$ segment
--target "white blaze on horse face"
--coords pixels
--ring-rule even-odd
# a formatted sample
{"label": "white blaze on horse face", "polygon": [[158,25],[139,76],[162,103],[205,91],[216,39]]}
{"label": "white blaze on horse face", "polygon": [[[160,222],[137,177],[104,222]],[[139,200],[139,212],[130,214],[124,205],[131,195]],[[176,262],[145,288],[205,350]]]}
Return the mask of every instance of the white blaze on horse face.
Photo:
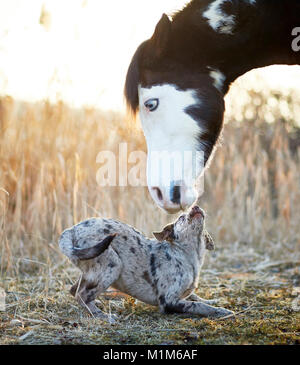
{"label": "white blaze on horse face", "polygon": [[223,12],[222,11],[221,5],[229,1],[227,0],[216,0],[210,4],[207,10],[203,13],[203,17],[208,20],[209,25],[214,29],[214,31],[225,34],[232,34],[235,24],[235,16],[233,15],[229,15]]}
{"label": "white blaze on horse face", "polygon": [[[197,151],[199,147],[198,139],[201,134],[201,130],[198,124],[191,116],[186,113],[186,109],[191,106],[202,102],[197,98],[195,90],[178,90],[176,85],[164,84],[146,88],[139,86],[139,109],[142,126],[146,138],[148,150],[147,165],[147,177],[149,190],[152,197],[157,204],[163,209],[169,212],[176,212],[192,205],[197,197],[195,189],[195,184],[196,178],[202,173],[204,162],[203,153]],[[151,112],[144,104],[151,99],[158,99],[158,108]]]}

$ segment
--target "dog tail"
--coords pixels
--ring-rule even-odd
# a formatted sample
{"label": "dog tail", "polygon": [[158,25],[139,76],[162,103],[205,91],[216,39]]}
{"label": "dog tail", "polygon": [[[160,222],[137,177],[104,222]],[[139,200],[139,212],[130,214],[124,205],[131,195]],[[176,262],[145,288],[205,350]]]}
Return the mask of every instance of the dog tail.
{"label": "dog tail", "polygon": [[64,231],[59,240],[59,246],[61,250],[65,255],[71,259],[78,259],[82,261],[92,259],[101,255],[104,251],[108,249],[110,245],[113,240],[118,234],[113,234],[106,237],[101,241],[94,246],[89,248],[82,249],[74,247],[75,240],[73,236],[73,229],[68,230]]}

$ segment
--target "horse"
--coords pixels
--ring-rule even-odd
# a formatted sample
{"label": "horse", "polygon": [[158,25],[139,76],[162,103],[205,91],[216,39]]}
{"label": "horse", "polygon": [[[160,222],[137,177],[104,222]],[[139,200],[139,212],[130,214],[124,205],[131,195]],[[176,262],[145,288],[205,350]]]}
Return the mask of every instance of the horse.
{"label": "horse", "polygon": [[[224,97],[229,90],[230,86],[237,78],[251,70],[275,64],[300,65],[300,0],[193,0],[170,18],[164,13],[160,19],[151,38],[142,43],[137,49],[128,68],[124,90],[127,105],[133,114],[139,113],[148,149],[147,166],[147,183],[151,196],[159,207],[170,213],[175,213],[192,205],[197,198],[195,183],[198,177],[202,175],[212,158],[223,127],[223,119],[225,110]],[[195,160],[201,165],[196,173],[188,174],[180,178],[165,177],[163,184],[155,175],[165,174],[165,170],[149,169],[152,152],[160,154],[164,151],[200,153],[201,158]],[[184,166],[183,171],[194,170],[193,159],[189,159]]]}

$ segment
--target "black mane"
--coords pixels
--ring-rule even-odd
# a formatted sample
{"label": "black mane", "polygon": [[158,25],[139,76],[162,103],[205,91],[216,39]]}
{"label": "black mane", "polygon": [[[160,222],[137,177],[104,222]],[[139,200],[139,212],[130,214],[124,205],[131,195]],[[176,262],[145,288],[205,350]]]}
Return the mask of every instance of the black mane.
{"label": "black mane", "polygon": [[138,90],[138,86],[140,78],[140,72],[139,68],[140,60],[146,42],[143,42],[138,48],[132,59],[127,73],[124,90],[124,93],[128,109],[134,114],[136,114],[138,110],[139,103]]}

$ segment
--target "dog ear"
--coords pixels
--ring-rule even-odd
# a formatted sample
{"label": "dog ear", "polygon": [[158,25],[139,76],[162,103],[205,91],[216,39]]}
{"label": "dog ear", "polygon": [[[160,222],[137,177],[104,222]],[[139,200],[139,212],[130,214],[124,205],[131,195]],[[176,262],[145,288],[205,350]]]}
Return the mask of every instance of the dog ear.
{"label": "dog ear", "polygon": [[213,239],[210,234],[206,231],[204,233],[204,238],[206,249],[212,251],[216,248],[215,247]]}
{"label": "dog ear", "polygon": [[160,242],[167,241],[171,243],[174,241],[174,226],[173,224],[169,224],[171,225],[167,225],[161,232],[153,232],[154,237]]}

